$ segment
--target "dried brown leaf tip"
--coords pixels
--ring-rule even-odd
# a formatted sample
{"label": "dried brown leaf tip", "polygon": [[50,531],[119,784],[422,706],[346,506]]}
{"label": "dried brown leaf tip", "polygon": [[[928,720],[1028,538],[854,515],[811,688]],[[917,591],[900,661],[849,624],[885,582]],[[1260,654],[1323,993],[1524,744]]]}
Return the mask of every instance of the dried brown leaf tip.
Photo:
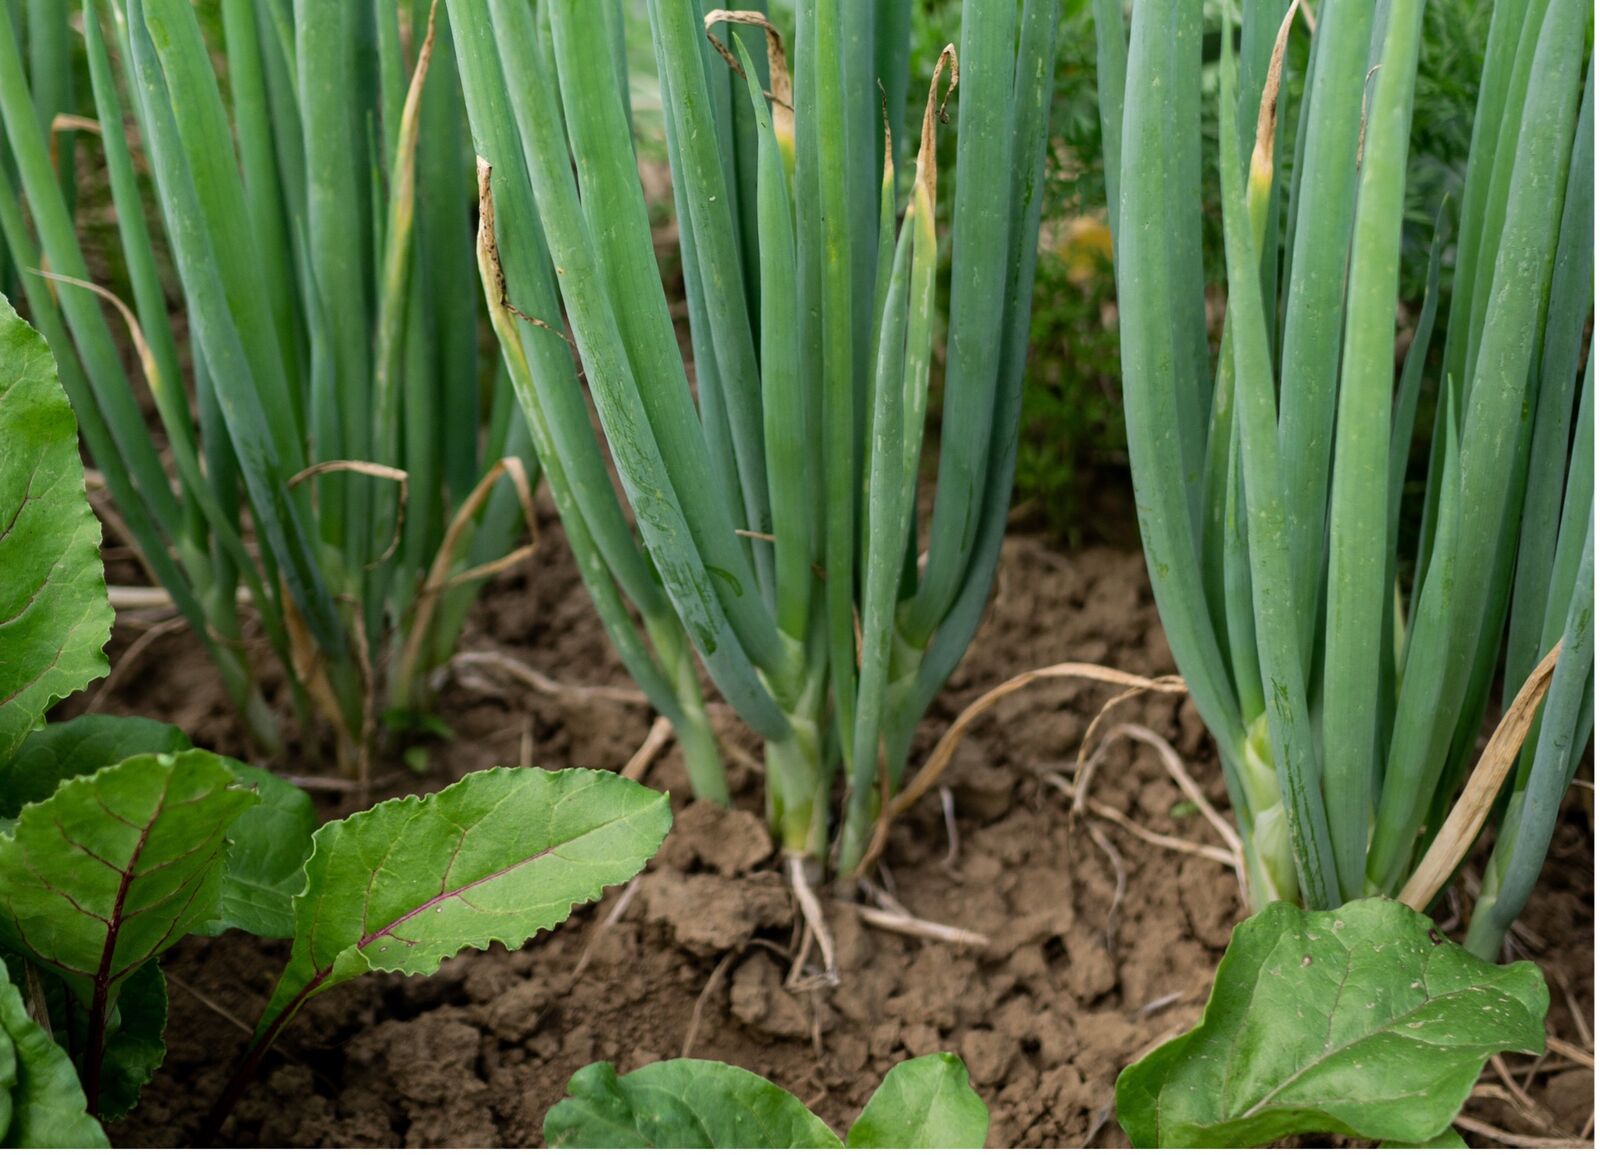
{"label": "dried brown leaf tip", "polygon": [[723,23],[759,27],[765,32],[769,72],[769,97],[784,109],[793,110],[792,84],[782,34],[764,13],[758,11],[726,9],[719,9],[708,11],[704,18],[704,26],[708,40],[738,76],[744,75],[742,66],[726,45],[712,30],[718,24]]}
{"label": "dried brown leaf tip", "polygon": [[[954,44],[946,44],[938,59],[930,81],[929,93],[924,113],[917,167],[917,177],[919,184],[925,187],[930,204],[935,201],[937,176],[936,151],[936,122],[948,122],[946,107],[960,80],[959,61]],[[950,74],[949,81],[940,97],[940,82],[947,67]]]}
{"label": "dried brown leaf tip", "polygon": [[1288,41],[1301,0],[1293,0],[1280,25],[1269,64],[1258,113],[1256,137],[1251,169],[1258,171],[1270,171],[1272,166],[1277,124],[1277,115],[1284,63]]}

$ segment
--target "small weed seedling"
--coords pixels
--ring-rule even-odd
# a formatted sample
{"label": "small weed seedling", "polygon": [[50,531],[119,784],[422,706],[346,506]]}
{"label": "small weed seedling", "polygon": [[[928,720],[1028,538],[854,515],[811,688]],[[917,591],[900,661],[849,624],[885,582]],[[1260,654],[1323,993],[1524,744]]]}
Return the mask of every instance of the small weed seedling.
{"label": "small weed seedling", "polygon": [[551,1148],[875,1148],[983,1148],[990,1123],[986,1106],[970,1085],[966,1068],[953,1054],[937,1054],[904,1061],[890,1071],[842,1140],[791,1093],[750,1072],[720,1062],[686,1059],[657,1062],[621,1077],[609,1063],[595,1063],[579,1071],[567,1086],[569,1097],[552,1108],[545,1118],[545,1140]]}

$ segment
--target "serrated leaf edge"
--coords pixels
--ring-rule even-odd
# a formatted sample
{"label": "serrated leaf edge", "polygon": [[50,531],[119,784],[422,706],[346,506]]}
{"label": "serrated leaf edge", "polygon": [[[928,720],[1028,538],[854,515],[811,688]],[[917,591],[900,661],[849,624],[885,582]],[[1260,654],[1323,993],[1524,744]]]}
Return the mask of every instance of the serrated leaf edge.
{"label": "serrated leaf edge", "polygon": [[[255,1041],[275,1036],[310,998],[320,991],[339,967],[340,961],[359,954],[369,971],[395,972],[404,969],[398,966],[386,966],[365,954],[368,947],[386,936],[405,942],[394,930],[451,898],[520,869],[560,849],[566,842],[544,849],[465,884],[444,890],[375,931],[368,931],[356,942],[339,950],[327,964],[318,968],[307,982],[271,1019],[263,1022],[256,1032]],[[386,800],[351,817],[324,824],[313,836],[314,849],[307,861],[307,886],[295,900],[298,917],[300,900],[309,895],[311,866],[321,850],[324,832],[357,818],[366,818],[385,810],[422,805],[466,781],[482,777],[510,777],[533,768],[499,767],[472,774],[431,795],[410,794]],[[515,951],[542,932],[562,923],[576,907],[596,900],[608,887],[602,883],[570,902],[564,914],[517,941],[493,932],[465,941],[460,949],[483,949],[497,943]],[[630,823],[654,809],[670,806],[668,794],[656,793],[639,810],[610,818],[574,837],[579,839],[622,823]],[[540,771],[553,776],[602,775],[584,789],[595,788],[617,775],[591,768],[567,768],[557,771]],[[369,872],[367,889],[370,893],[372,876]],[[565,802],[577,793],[559,801]]]}

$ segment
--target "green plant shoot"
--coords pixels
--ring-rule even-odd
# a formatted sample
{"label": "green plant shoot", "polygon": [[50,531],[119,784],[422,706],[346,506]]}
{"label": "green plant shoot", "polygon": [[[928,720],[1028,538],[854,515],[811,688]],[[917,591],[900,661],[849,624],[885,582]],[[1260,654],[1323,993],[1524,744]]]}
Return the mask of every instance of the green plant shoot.
{"label": "green plant shoot", "polygon": [[[449,657],[474,593],[531,525],[531,472],[525,428],[504,388],[489,398],[480,387],[471,252],[470,154],[450,39],[424,0],[352,4],[223,0],[224,45],[210,45],[188,0],[83,0],[79,14],[97,134],[80,134],[80,150],[101,149],[93,164],[53,166],[61,138],[54,77],[74,71],[71,39],[37,52],[50,21],[0,22],[0,124],[17,183],[0,171],[0,235],[34,320],[55,348],[88,452],[113,500],[120,532],[211,654],[231,698],[266,754],[279,750],[278,720],[263,698],[245,624],[247,605],[286,675],[301,719],[331,726],[342,763],[357,769],[370,754],[383,714],[400,720],[429,706],[429,674]],[[105,171],[117,225],[114,235],[88,236],[85,173]],[[111,251],[117,284],[93,281],[85,253]],[[141,414],[138,380],[154,400],[157,430]],[[138,374],[125,371],[117,333],[137,351]],[[170,292],[181,294],[186,333],[169,310]],[[227,56],[227,92],[213,67],[214,50]]]}
{"label": "green plant shoot", "polygon": [[[690,654],[698,655],[717,688],[766,743],[768,816],[787,853],[817,863],[834,847],[839,870],[853,870],[868,846],[884,795],[899,786],[915,725],[973,637],[992,582],[1011,488],[1036,251],[1057,12],[1050,0],[965,0],[960,45],[914,67],[929,99],[910,137],[881,94],[908,90],[907,0],[884,4],[801,0],[794,43],[786,45],[762,12],[707,12],[691,0],[650,0],[649,12],[662,92],[692,349],[693,386],[673,327],[632,146],[625,86],[586,2],[552,0],[535,13],[516,0],[448,0],[485,187],[480,267],[503,353],[587,585],[628,668],[683,738],[696,792],[725,802],[726,778],[708,735]],[[938,472],[927,523],[918,519],[940,271],[936,205],[952,197],[950,301]],[[614,495],[584,402],[586,383],[634,525]],[[941,122],[956,121],[954,193],[937,182]],[[841,766],[847,802],[837,825],[830,805]]]}
{"label": "green plant shoot", "polygon": [[[1325,910],[1367,895],[1392,895],[1425,909],[1494,809],[1500,844],[1469,942],[1487,958],[1526,898],[1593,720],[1578,704],[1592,675],[1592,576],[1586,542],[1592,499],[1591,376],[1578,371],[1593,294],[1593,93],[1583,71],[1589,13],[1581,3],[1496,4],[1460,214],[1450,301],[1440,305],[1440,236],[1401,370],[1395,371],[1407,151],[1424,4],[1399,0],[1391,5],[1331,4],[1318,14],[1294,148],[1282,148],[1284,44],[1298,29],[1294,4],[1246,3],[1239,60],[1226,34],[1219,72],[1220,161],[1230,304],[1215,366],[1210,364],[1197,245],[1201,139],[1181,122],[1202,100],[1199,3],[1180,4],[1175,33],[1167,6],[1136,2],[1129,35],[1102,19],[1102,78],[1127,74],[1125,91],[1106,81],[1101,97],[1120,120],[1121,176],[1116,225],[1126,419],[1144,546],[1159,609],[1181,671],[1217,743],[1246,849],[1252,906],[1286,898]],[[1419,399],[1430,379],[1437,399],[1418,538],[1400,532]],[[1502,738],[1472,765],[1497,672],[1503,668]],[[1478,825],[1450,822],[1457,801],[1505,793],[1505,805],[1476,808]],[[1447,314],[1438,370],[1428,360],[1439,315]],[[1528,711],[1511,709],[1522,690],[1533,695]]]}

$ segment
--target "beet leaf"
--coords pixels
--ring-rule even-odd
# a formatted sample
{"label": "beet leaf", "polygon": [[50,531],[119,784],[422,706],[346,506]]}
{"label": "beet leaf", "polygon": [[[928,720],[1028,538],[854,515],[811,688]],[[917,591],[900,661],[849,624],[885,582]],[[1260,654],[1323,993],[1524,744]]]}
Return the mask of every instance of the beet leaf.
{"label": "beet leaf", "polygon": [[109,1147],[100,1124],[88,1114],[83,1093],[70,1058],[29,1015],[19,988],[11,982],[4,964],[0,962],[0,1147]]}
{"label": "beet leaf", "polygon": [[199,750],[171,755],[139,755],[85,777],[68,780],[47,800],[24,807],[11,834],[0,838],[0,943],[59,975],[89,1014],[83,1069],[90,1110],[97,1110],[100,1072],[110,1015],[125,981],[145,964],[216,914],[227,830],[237,816],[257,800],[216,756]]}
{"label": "beet leaf", "polygon": [[0,297],[0,447],[0,623],[0,767],[6,763],[51,704],[79,689],[109,669],[101,651],[110,633],[112,611],[104,593],[103,567],[99,556],[100,526],[87,501],[75,419],[45,341]]}
{"label": "beet leaf", "polygon": [[474,773],[435,795],[394,799],[317,830],[307,872],[310,887],[296,902],[293,955],[261,1020],[257,1035],[272,1034],[313,994],[375,970],[425,975],[462,949],[500,943],[513,948],[565,920],[575,905],[598,898],[604,888],[631,879],[660,844],[671,823],[666,796],[602,771],[502,769]]}

